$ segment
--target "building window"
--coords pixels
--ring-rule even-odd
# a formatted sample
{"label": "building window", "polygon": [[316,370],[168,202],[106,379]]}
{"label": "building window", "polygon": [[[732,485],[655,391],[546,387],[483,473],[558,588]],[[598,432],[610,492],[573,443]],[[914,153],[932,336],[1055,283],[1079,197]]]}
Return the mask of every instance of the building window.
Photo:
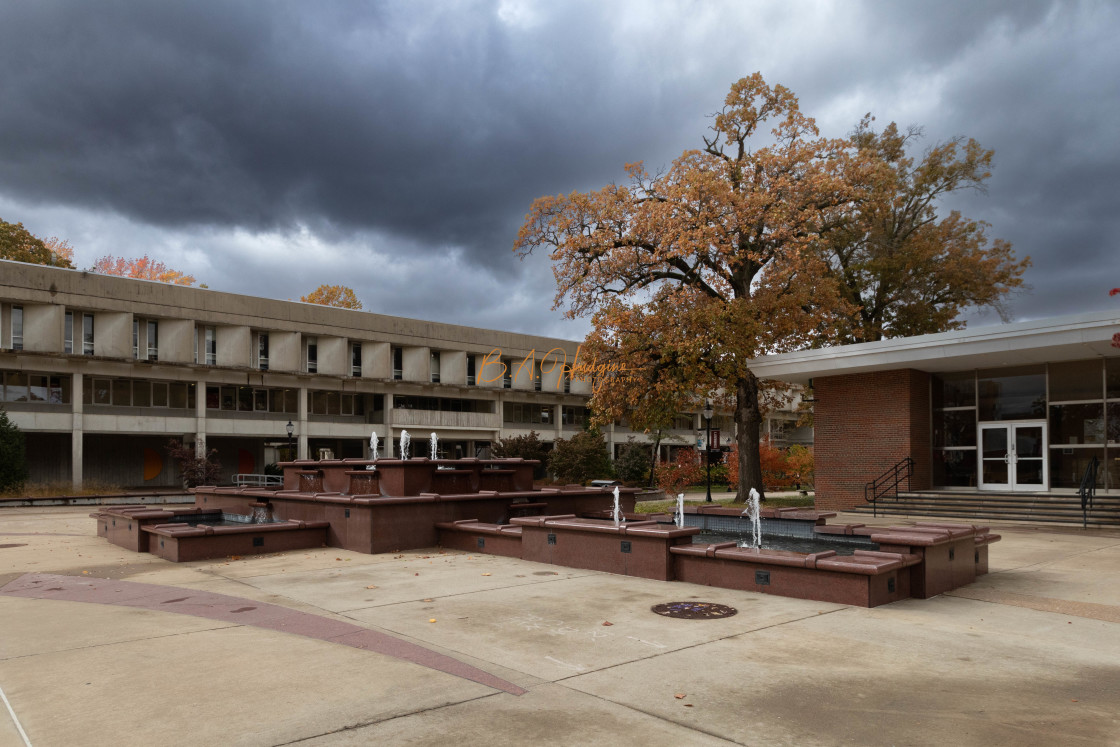
{"label": "building window", "polygon": [[476,375],[476,360],[474,355],[467,355],[467,369],[466,384],[470,386],[476,385],[477,378]]}
{"label": "building window", "polygon": [[565,368],[562,372],[563,390],[564,394],[571,394],[571,375],[570,371]]}
{"label": "building window", "polygon": [[356,377],[361,377],[362,373],[362,347],[361,343],[351,343],[351,376]]}
{"label": "building window", "polygon": [[298,411],[298,390],[292,389],[257,388],[245,386],[207,386],[205,392],[205,404],[207,409],[212,410],[251,412],[267,412],[293,414]]}
{"label": "building window", "polygon": [[543,373],[541,363],[542,362],[534,360],[532,369],[533,381],[533,386],[535,391],[542,391],[543,383]]}
{"label": "building window", "polygon": [[256,358],[256,367],[262,370],[268,370],[269,366],[269,342],[267,333],[259,332],[257,335]]}
{"label": "building window", "polygon": [[317,337],[308,337],[306,343],[306,371],[309,373],[317,373]]}
{"label": "building window", "polygon": [[501,361],[503,368],[502,383],[503,389],[512,389],[513,367],[513,362],[509,359],[502,359]]}
{"label": "building window", "polygon": [[61,376],[43,373],[8,371],[0,371],[0,402],[28,402],[44,404],[69,404],[71,380],[69,376]]}
{"label": "building window", "polygon": [[403,379],[403,349],[399,347],[391,347],[392,363],[392,379],[399,381]]}
{"label": "building window", "polygon": [[527,403],[505,403],[503,413],[503,421],[508,424],[533,424],[550,425],[555,423],[555,409],[553,405],[542,405]]}
{"label": "building window", "polygon": [[393,409],[453,412],[467,412],[492,414],[494,403],[490,400],[404,395],[393,395]]}
{"label": "building window", "polygon": [[158,322],[154,320],[148,320],[146,327],[147,338],[146,342],[147,348],[147,359],[150,361],[158,361]]}
{"label": "building window", "polygon": [[95,351],[94,336],[94,315],[86,313],[82,315],[83,345],[82,354],[93,356]]}
{"label": "building window", "polygon": [[431,351],[430,356],[430,379],[431,383],[440,383],[440,353],[437,351]]}
{"label": "building window", "polygon": [[24,342],[23,306],[11,306],[11,346],[13,350],[22,350]]}
{"label": "building window", "polygon": [[139,320],[134,319],[132,326],[132,355],[133,359],[139,359]]}
{"label": "building window", "polygon": [[203,334],[204,346],[204,361],[206,365],[216,365],[216,332],[214,327],[209,326],[204,328]]}
{"label": "building window", "polygon": [[111,405],[121,407],[187,409],[191,410],[195,409],[195,384],[184,382],[170,382],[145,380],[97,378],[86,376],[83,380],[83,402],[88,405]]}
{"label": "building window", "polygon": [[583,426],[588,423],[590,414],[588,408],[583,406],[562,406],[562,424],[565,426]]}
{"label": "building window", "polygon": [[69,354],[73,354],[73,336],[74,332],[73,325],[73,312],[66,312],[64,316],[64,353]]}

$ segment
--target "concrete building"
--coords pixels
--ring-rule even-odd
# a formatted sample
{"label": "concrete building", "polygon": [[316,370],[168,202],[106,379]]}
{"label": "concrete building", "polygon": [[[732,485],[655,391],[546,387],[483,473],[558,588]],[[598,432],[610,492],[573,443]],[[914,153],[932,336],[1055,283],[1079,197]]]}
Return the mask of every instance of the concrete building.
{"label": "concrete building", "polygon": [[[96,482],[127,487],[160,487],[178,484],[164,447],[172,437],[217,451],[227,479],[236,473],[258,473],[285,453],[290,421],[299,457],[366,457],[370,432],[378,432],[384,455],[406,428],[413,437],[413,456],[427,455],[429,433],[439,436],[441,457],[473,456],[500,438],[536,430],[547,443],[583,429],[592,382],[562,374],[577,355],[577,342],[212,291],[0,260],[0,403],[26,435],[31,480],[45,482]],[[667,444],[693,444],[702,421],[697,414],[682,414]],[[603,430],[610,445],[647,437],[620,425]]]}
{"label": "concrete building", "polygon": [[1120,494],[1120,350],[1110,343],[1120,328],[1120,312],[1100,312],[770,356],[756,361],[751,368],[759,377],[812,386],[814,407],[817,508],[840,509],[863,504],[865,485],[909,456],[915,461],[911,489],[990,493],[1026,493],[1058,496],[1075,492],[1094,457],[1100,466],[1096,486],[1107,493]]}

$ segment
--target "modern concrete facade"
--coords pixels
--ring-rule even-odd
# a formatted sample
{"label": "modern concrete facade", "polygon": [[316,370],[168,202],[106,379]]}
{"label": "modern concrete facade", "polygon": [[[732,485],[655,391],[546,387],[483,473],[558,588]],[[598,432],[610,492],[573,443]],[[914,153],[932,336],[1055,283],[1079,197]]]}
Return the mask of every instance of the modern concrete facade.
{"label": "modern concrete facade", "polygon": [[1097,488],[1120,493],[1120,350],[1110,343],[1120,326],[1120,312],[1061,317],[764,357],[751,366],[757,376],[811,386],[814,400],[817,508],[834,509],[856,506],[864,501],[864,485],[908,456],[915,460],[912,488],[1003,493],[1069,493],[1075,491],[1093,458],[1099,463]]}
{"label": "modern concrete facade", "polygon": [[[500,438],[536,430],[546,443],[570,436],[584,427],[592,382],[562,375],[576,360],[578,342],[220,292],[0,260],[0,403],[26,435],[32,481],[102,482],[127,487],[174,486],[178,480],[164,448],[172,437],[196,444],[197,450],[216,449],[226,475],[261,472],[266,464],[278,461],[288,442],[286,426],[291,421],[299,458],[368,456],[369,433],[378,432],[384,456],[406,428],[413,435],[412,455],[427,455],[429,433],[438,434],[442,457],[471,457]],[[682,414],[668,444],[692,444],[702,423],[698,414]],[[610,445],[649,438],[619,425],[603,429]]]}

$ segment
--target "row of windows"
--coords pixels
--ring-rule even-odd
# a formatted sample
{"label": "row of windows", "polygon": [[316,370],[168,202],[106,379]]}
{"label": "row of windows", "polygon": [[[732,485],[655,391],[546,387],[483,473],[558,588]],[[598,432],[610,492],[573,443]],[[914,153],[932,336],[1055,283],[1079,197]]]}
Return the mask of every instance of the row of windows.
{"label": "row of windows", "polygon": [[555,406],[526,403],[505,403],[503,411],[503,422],[509,424],[533,424],[550,425],[555,423]]}
{"label": "row of windows", "polygon": [[71,380],[69,376],[61,376],[42,373],[15,371],[0,372],[0,402],[35,402],[51,404],[71,404]]}
{"label": "row of windows", "polygon": [[[134,319],[132,327],[132,358],[153,361],[159,360],[159,321],[155,319]],[[64,353],[75,354],[74,336],[75,314],[81,327],[81,354],[94,356],[95,344],[94,328],[95,314],[69,311],[65,313],[64,332]],[[194,339],[194,362],[209,365],[217,365],[217,341],[216,328],[212,326],[197,327]],[[269,332],[253,332],[253,366],[261,370],[270,370]],[[12,349],[21,351],[24,346],[24,311],[22,306],[11,306],[9,316]],[[318,373],[318,350],[317,337],[305,337],[302,368],[309,373]],[[359,378],[362,374],[362,343],[350,343],[350,375]],[[431,383],[441,383],[441,351],[429,351],[429,379]],[[393,380],[403,380],[403,348],[394,346],[391,350]],[[501,359],[502,388],[512,389],[513,370],[517,364],[509,359]],[[477,385],[476,356],[469,354],[466,358],[466,385]],[[532,373],[535,391],[542,391],[541,361],[534,361]],[[563,392],[570,393],[571,381],[566,372],[563,379]]]}
{"label": "row of windows", "polygon": [[192,410],[196,407],[195,395],[196,385],[190,382],[167,382],[113,378],[103,378],[88,376],[83,378],[83,402],[88,405],[109,405],[123,407],[151,407]]}
{"label": "row of windows", "polygon": [[493,413],[495,403],[489,400],[484,400],[457,398],[447,398],[426,396],[394,395],[393,400],[393,409],[410,409],[432,411],[457,412]]}

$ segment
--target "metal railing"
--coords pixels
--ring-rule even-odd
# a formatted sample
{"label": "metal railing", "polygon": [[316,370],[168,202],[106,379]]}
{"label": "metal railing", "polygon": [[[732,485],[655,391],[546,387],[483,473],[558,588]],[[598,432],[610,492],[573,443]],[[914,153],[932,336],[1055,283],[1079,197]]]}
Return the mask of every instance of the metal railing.
{"label": "metal railing", "polygon": [[1099,462],[1097,457],[1093,456],[1087,465],[1080,484],[1079,493],[1081,500],[1081,507],[1083,515],[1083,528],[1087,528],[1087,517],[1088,511],[1092,509],[1098,476]]}
{"label": "metal railing", "polygon": [[897,500],[899,485],[904,481],[909,492],[915,463],[911,457],[907,456],[894,465],[877,478],[865,485],[865,501],[873,504],[873,515],[877,516],[877,500],[892,493]]}
{"label": "metal railing", "polygon": [[282,487],[283,483],[283,479],[281,475],[237,473],[233,477],[233,485],[240,487]]}

